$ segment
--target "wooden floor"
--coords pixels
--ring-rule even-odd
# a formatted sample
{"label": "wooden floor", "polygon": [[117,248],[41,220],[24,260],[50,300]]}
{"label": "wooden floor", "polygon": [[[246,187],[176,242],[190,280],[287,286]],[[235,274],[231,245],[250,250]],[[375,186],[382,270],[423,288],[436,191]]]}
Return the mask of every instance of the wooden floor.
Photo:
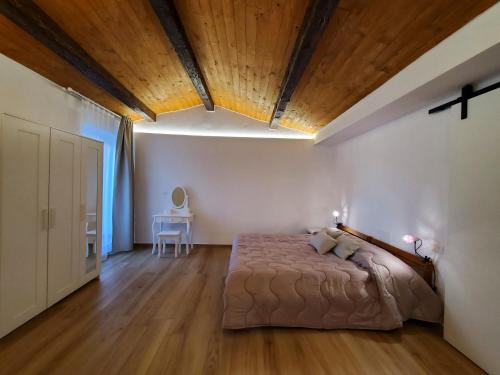
{"label": "wooden floor", "polygon": [[158,259],[145,250],[114,256],[104,263],[100,280],[92,282],[0,341],[0,374],[9,374],[201,374],[471,374],[482,373],[480,369],[444,341],[437,327],[414,322],[407,323],[403,329],[391,332],[351,331],[344,330],[330,331],[299,329],[271,328],[236,331],[223,331],[221,327],[223,282],[230,252],[228,247],[201,247],[195,248],[189,257],[178,259]]}

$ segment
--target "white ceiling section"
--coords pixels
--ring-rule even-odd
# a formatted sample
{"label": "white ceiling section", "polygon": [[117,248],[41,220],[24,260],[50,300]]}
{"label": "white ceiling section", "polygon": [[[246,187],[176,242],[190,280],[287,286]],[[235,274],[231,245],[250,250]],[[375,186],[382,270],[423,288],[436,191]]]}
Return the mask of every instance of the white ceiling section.
{"label": "white ceiling section", "polygon": [[198,136],[254,138],[297,139],[301,139],[310,140],[314,139],[314,135],[304,133],[286,128],[280,127],[274,130],[269,129],[268,123],[259,121],[229,110],[216,106],[215,112],[207,112],[203,106],[196,106],[189,109],[166,113],[158,115],[155,123],[144,121],[139,121],[134,124],[134,133],[141,133],[164,134],[177,135]]}
{"label": "white ceiling section", "polygon": [[322,142],[328,145],[335,144],[375,128],[421,108],[431,105],[439,105],[443,97],[456,94],[466,84],[481,80],[500,72],[500,2],[489,9],[426,53],[376,90],[345,112],[322,129],[316,136],[316,143]]}

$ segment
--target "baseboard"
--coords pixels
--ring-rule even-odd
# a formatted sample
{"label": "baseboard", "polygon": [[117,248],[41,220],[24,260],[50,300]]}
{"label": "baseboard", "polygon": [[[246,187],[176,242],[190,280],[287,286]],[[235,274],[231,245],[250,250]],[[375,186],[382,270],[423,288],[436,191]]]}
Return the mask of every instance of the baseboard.
{"label": "baseboard", "polygon": [[149,247],[152,248],[153,244],[151,243],[134,243],[134,249],[141,249]]}
{"label": "baseboard", "polygon": [[[193,245],[195,248],[200,247],[230,247],[233,245],[227,244],[203,244],[197,243]],[[134,243],[134,249],[139,249],[152,248],[154,244],[150,243]]]}

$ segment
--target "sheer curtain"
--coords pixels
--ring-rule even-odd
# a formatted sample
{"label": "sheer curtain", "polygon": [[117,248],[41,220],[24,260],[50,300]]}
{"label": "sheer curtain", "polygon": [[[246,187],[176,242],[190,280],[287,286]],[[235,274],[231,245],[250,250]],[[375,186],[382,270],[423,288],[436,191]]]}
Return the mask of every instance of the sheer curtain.
{"label": "sheer curtain", "polygon": [[113,115],[90,102],[83,100],[80,112],[81,135],[100,141],[104,143],[103,160],[103,171],[102,224],[102,252],[104,257],[111,252],[112,248],[113,227],[112,223],[113,197],[113,182],[114,178],[116,145],[117,135],[120,121],[119,117]]}

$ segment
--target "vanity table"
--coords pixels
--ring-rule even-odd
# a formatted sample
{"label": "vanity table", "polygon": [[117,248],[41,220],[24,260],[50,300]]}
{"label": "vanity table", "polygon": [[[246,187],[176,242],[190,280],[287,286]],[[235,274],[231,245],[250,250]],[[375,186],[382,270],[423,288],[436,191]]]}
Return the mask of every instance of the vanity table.
{"label": "vanity table", "polygon": [[186,224],[186,239],[185,243],[187,252],[189,248],[191,249],[193,248],[192,235],[192,223],[194,218],[194,214],[190,213],[185,214],[172,212],[174,213],[155,214],[153,217],[152,231],[153,239],[153,246],[152,253],[156,254],[158,250],[158,239],[157,237],[158,233],[162,231],[163,224]]}
{"label": "vanity table", "polygon": [[173,208],[171,208],[164,213],[153,215],[152,231],[153,241],[153,246],[152,253],[155,254],[159,251],[158,235],[163,229],[164,224],[185,224],[186,228],[185,237],[186,253],[193,248],[192,235],[192,224],[194,219],[194,215],[189,208],[189,197],[186,191],[183,187],[176,187],[173,191],[171,197]]}

